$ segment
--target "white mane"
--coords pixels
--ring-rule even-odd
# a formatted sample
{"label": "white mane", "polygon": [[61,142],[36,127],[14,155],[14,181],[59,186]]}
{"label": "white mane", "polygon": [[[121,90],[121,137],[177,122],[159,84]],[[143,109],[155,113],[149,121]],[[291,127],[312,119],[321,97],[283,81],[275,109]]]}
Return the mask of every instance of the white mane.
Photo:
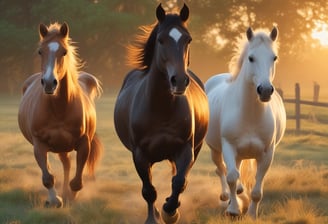
{"label": "white mane", "polygon": [[235,43],[236,43],[233,51],[233,55],[229,64],[229,69],[234,79],[237,77],[241,69],[245,56],[249,49],[257,46],[261,44],[265,44],[269,47],[272,48],[276,55],[278,53],[279,45],[278,41],[272,41],[269,35],[270,31],[265,29],[259,29],[254,32],[254,35],[251,41],[249,42],[246,37],[245,33],[244,33],[238,37]]}

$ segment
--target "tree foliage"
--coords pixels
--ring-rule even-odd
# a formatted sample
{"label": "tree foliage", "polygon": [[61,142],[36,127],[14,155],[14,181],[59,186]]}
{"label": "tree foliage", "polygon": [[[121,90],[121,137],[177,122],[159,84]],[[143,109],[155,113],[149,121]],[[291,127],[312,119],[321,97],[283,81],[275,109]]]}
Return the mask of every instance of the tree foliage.
{"label": "tree foliage", "polygon": [[[125,62],[126,51],[125,46],[132,40],[137,31],[138,26],[155,23],[155,9],[159,1],[149,0],[59,0],[31,0],[27,1],[15,0],[0,0],[0,63],[2,70],[0,88],[5,91],[18,92],[20,85],[26,77],[39,70],[39,62],[36,50],[39,36],[38,31],[39,22],[48,25],[53,22],[67,22],[70,27],[70,35],[78,47],[81,56],[86,62],[86,70],[93,73],[101,79],[104,84],[105,88],[119,85],[127,69]],[[271,29],[273,25],[277,25],[280,32],[282,55],[296,55],[302,51],[312,49],[308,42],[313,28],[319,21],[328,22],[328,2],[324,0],[306,0],[302,1],[294,0],[287,1],[283,0],[233,0],[229,1],[223,0],[185,0],[190,9],[190,30],[193,36],[192,51],[193,57],[200,60],[194,64],[200,67],[205,62],[207,57],[219,58],[223,61],[227,61],[236,37],[245,32],[248,26],[255,28],[263,27]],[[182,7],[183,0],[172,0],[170,1],[162,1],[164,6],[170,10],[175,6]]]}

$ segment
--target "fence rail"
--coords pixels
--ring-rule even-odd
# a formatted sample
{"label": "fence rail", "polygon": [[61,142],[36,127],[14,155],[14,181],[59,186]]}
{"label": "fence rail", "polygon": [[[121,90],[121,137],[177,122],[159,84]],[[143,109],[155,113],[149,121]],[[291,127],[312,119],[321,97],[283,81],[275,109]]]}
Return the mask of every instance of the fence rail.
{"label": "fence rail", "polygon": [[294,103],[294,104],[298,103],[304,105],[308,105],[320,107],[324,107],[328,108],[328,103],[322,102],[316,102],[304,100],[300,100],[298,101],[295,99],[284,99],[284,103]]}
{"label": "fence rail", "polygon": [[[285,98],[283,99],[284,103],[290,103],[295,104],[295,115],[293,116],[288,116],[288,119],[295,119],[295,128],[296,134],[300,134],[301,132],[301,120],[303,117],[301,113],[301,105],[308,105],[318,107],[323,107],[328,108],[328,103],[324,102],[318,102],[319,96],[319,92],[320,86],[317,84],[314,85],[314,92],[313,101],[305,100],[301,100],[300,92],[300,87],[299,83],[295,83],[295,98],[293,99]],[[315,132],[315,134],[320,135],[324,135],[326,134]],[[281,95],[283,96],[282,92]]]}

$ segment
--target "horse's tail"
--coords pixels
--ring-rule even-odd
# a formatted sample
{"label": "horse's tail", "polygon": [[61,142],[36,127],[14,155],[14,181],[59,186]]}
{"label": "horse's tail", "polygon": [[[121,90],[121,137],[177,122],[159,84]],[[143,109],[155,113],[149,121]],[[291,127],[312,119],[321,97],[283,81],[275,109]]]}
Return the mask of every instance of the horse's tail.
{"label": "horse's tail", "polygon": [[92,178],[94,178],[94,174],[95,168],[99,161],[102,156],[104,147],[98,136],[95,134],[92,140],[91,144],[91,148],[87,162],[87,166],[89,174]]}
{"label": "horse's tail", "polygon": [[256,164],[256,160],[254,159],[250,159],[246,160],[243,160],[241,164],[240,171],[240,178],[241,182],[243,185],[247,194],[249,194],[255,183],[255,178]]}

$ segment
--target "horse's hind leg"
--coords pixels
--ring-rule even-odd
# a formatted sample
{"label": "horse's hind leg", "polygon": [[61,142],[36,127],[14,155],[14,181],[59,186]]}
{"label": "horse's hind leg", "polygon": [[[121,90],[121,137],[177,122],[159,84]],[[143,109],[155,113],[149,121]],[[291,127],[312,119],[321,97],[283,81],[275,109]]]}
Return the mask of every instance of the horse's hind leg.
{"label": "horse's hind leg", "polygon": [[78,191],[82,189],[83,185],[82,180],[82,176],[85,165],[89,155],[90,147],[91,147],[89,138],[86,136],[84,136],[80,141],[80,142],[76,149],[76,172],[74,178],[70,181],[70,185],[72,192],[72,199],[74,199],[75,198]]}
{"label": "horse's hind leg", "polygon": [[70,171],[71,165],[70,159],[68,153],[61,153],[60,152],[59,157],[63,165],[64,176],[63,187],[63,197],[64,203],[67,203],[70,198],[69,180]]}
{"label": "horse's hind leg", "polygon": [[[243,184],[242,186],[242,182],[239,178],[237,181],[237,194],[239,194],[243,193],[244,189]],[[236,160],[236,166],[239,171],[240,171],[240,167],[242,162],[242,160]]]}
{"label": "horse's hind leg", "polygon": [[185,146],[180,155],[175,159],[176,169],[176,174],[172,179],[172,192],[170,196],[166,199],[166,203],[163,205],[162,214],[163,220],[167,223],[175,223],[179,220],[180,216],[178,210],[176,209],[180,206],[179,195],[184,191],[187,184],[186,178],[189,171],[193,164],[194,160],[194,159],[191,146]]}
{"label": "horse's hind leg", "polygon": [[54,186],[55,180],[54,176],[48,171],[50,167],[48,163],[47,151],[46,147],[36,142],[34,145],[34,155],[37,162],[42,172],[42,178],[43,184],[48,190],[48,199],[46,202],[45,206],[48,207],[62,207],[63,203],[61,198],[58,196]]}
{"label": "horse's hind leg", "polygon": [[142,195],[145,200],[146,200],[148,207],[148,214],[147,219],[145,223],[149,224],[160,223],[160,215],[157,209],[154,205],[155,200],[156,201],[157,197],[157,193],[153,185],[152,186],[151,171],[151,166],[152,164],[142,155],[138,149],[133,153],[133,157],[134,163],[136,170],[142,181]]}

